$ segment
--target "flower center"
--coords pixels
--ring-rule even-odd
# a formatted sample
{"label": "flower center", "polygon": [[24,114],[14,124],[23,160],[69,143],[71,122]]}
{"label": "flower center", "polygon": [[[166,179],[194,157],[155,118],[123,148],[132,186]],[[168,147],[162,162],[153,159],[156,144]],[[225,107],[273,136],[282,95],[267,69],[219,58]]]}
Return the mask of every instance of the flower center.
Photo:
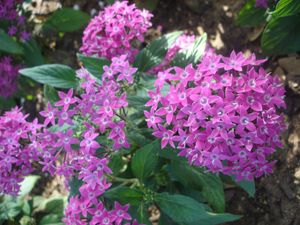
{"label": "flower center", "polygon": [[65,105],[66,104],[69,104],[71,100],[69,97],[66,97],[64,100]]}
{"label": "flower center", "polygon": [[208,101],[207,97],[201,97],[200,100],[200,104],[202,105],[206,105]]}
{"label": "flower center", "polygon": [[248,85],[253,88],[256,86],[256,83],[254,79],[251,79],[248,81]]}
{"label": "flower center", "polygon": [[247,97],[247,101],[249,104],[253,104],[254,102],[254,97],[253,96],[249,96]]}
{"label": "flower center", "polygon": [[245,158],[246,156],[246,152],[245,151],[241,151],[240,150],[239,155],[241,158]]}
{"label": "flower center", "polygon": [[209,137],[208,136],[207,141],[212,144],[215,143],[216,139],[213,137]]}
{"label": "flower center", "polygon": [[227,144],[230,145],[234,144],[234,140],[230,138],[229,137],[226,141]]}
{"label": "flower center", "polygon": [[182,100],[186,98],[186,93],[180,93],[179,98]]}
{"label": "flower center", "polygon": [[187,78],[188,76],[188,74],[185,70],[182,74],[182,78]]}
{"label": "flower center", "polygon": [[62,117],[63,120],[66,120],[68,118],[68,114],[65,112],[63,112],[61,117]]}
{"label": "flower center", "polygon": [[69,137],[65,137],[64,140],[65,143],[69,143],[70,139]]}
{"label": "flower center", "polygon": [[172,106],[168,106],[165,108],[168,113],[172,113],[173,111],[173,110]]}
{"label": "flower center", "polygon": [[240,121],[242,125],[246,125],[250,122],[249,121],[248,117],[242,117]]}
{"label": "flower center", "polygon": [[169,134],[166,132],[163,133],[163,138],[169,138]]}
{"label": "flower center", "polygon": [[224,115],[224,109],[220,108],[222,109],[220,109],[217,111],[217,115],[220,116]]}
{"label": "flower center", "polygon": [[120,143],[118,144],[122,144],[121,145],[125,143],[125,140],[123,138],[119,138],[118,142]]}
{"label": "flower center", "polygon": [[264,98],[265,102],[269,102],[271,100],[271,96],[269,94],[265,94],[267,95],[264,95]]}

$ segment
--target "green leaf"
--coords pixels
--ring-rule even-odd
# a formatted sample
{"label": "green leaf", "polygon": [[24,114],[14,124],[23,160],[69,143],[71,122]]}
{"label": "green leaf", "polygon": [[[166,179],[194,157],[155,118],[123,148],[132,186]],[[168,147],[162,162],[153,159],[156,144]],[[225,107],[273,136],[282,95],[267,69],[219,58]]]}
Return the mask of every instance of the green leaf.
{"label": "green leaf", "polygon": [[255,0],[249,0],[240,11],[238,14],[236,21],[235,21],[238,26],[247,26],[251,27],[253,26],[257,26],[266,22],[267,15],[266,13],[266,9],[258,7],[255,7]]}
{"label": "green leaf", "polygon": [[152,11],[156,9],[158,5],[159,1],[160,0],[135,0],[135,4],[138,5],[136,6],[143,9],[144,8],[150,11]]}
{"label": "green leaf", "polygon": [[29,201],[24,201],[23,203],[22,210],[25,215],[30,216],[31,211],[31,207],[30,206]]}
{"label": "green leaf", "polygon": [[194,44],[189,47],[188,48],[178,52],[175,56],[171,63],[174,66],[184,67],[190,64],[196,65],[199,61],[203,55],[205,51],[206,45],[207,36],[206,33],[200,37],[195,40]]}
{"label": "green leaf", "polygon": [[270,54],[278,54],[276,55],[294,53],[300,50],[300,14],[289,16],[284,17],[272,18],[266,27],[263,33],[262,38],[262,47],[265,53]]}
{"label": "green leaf", "polygon": [[45,62],[40,49],[35,40],[33,39],[29,39],[31,40],[22,43],[22,44],[24,51],[24,60],[27,67],[31,67],[36,66],[43,65]]}
{"label": "green leaf", "polygon": [[21,45],[20,45],[9,36],[6,34],[4,30],[0,29],[0,51],[1,51],[12,54],[23,54],[23,49]]}
{"label": "green leaf", "polygon": [[120,173],[122,168],[124,167],[124,163],[122,159],[122,154],[121,156],[120,152],[119,152],[112,154],[110,158],[109,167],[113,172],[113,173],[115,176],[119,174]]}
{"label": "green leaf", "polygon": [[115,3],[115,0],[107,0],[107,2],[110,6],[111,5]]}
{"label": "green leaf", "polygon": [[40,177],[35,175],[29,175],[31,176],[26,176],[24,180],[22,181],[19,194],[19,197],[23,198],[23,197],[31,192],[34,187],[36,183]]}
{"label": "green leaf", "polygon": [[165,35],[154,41],[145,47],[137,56],[134,63],[133,64],[134,67],[138,67],[139,71],[146,71],[160,63],[166,54],[168,49],[182,33],[182,32],[177,31]]}
{"label": "green leaf", "polygon": [[63,198],[54,198],[47,201],[45,209],[46,212],[49,213],[55,214],[61,217],[63,216],[64,208],[64,203],[65,203]]}
{"label": "green leaf", "polygon": [[45,216],[44,216],[39,223],[39,225],[59,225],[64,223],[61,223],[61,216],[60,216],[56,214],[50,214]]}
{"label": "green leaf", "polygon": [[21,213],[22,209],[19,204],[13,201],[6,201],[0,204],[0,209],[1,215],[5,220],[10,219],[12,219]]}
{"label": "green leaf", "polygon": [[165,146],[167,147],[163,149],[158,153],[160,157],[166,158],[166,159],[179,161],[183,162],[182,161],[184,158],[180,156],[178,156],[178,150],[176,149],[171,148],[170,146]]}
{"label": "green leaf", "polygon": [[227,213],[218,214],[210,212],[205,211],[205,205],[200,203],[189,197],[181,195],[171,195],[167,193],[160,193],[156,195],[156,202],[162,211],[164,213],[168,216],[174,221],[181,224],[191,224],[211,225],[238,220],[240,216]]}
{"label": "green leaf", "polygon": [[148,209],[143,202],[142,202],[139,207],[137,213],[137,219],[140,224],[152,225],[151,224],[149,220]]}
{"label": "green leaf", "polygon": [[160,217],[159,218],[159,223],[157,224],[162,225],[178,225],[178,224],[171,220],[172,219],[165,214],[166,213],[161,213]]}
{"label": "green leaf", "polygon": [[112,188],[107,191],[104,193],[104,197],[109,198],[107,199],[118,200],[121,204],[125,204],[129,203],[130,205],[137,206],[140,204],[143,199],[143,193],[137,189],[121,186],[118,187]]}
{"label": "green leaf", "polygon": [[129,107],[132,107],[138,110],[139,111],[143,112],[146,109],[145,105],[148,100],[149,102],[149,97],[144,97],[136,95],[133,95],[129,94],[126,98]]}
{"label": "green leaf", "polygon": [[69,89],[67,88],[75,88],[76,86],[76,80],[75,71],[69,67],[64,65],[58,64],[45,64],[47,65],[43,65],[30,68],[23,69],[19,71],[19,73],[36,81],[40,83],[49,85],[53,87]]}
{"label": "green leaf", "polygon": [[89,22],[90,16],[87,14],[81,11],[72,9],[73,8],[62,8],[62,9],[55,11],[47,20],[44,25],[52,28],[60,32],[70,32],[75,31],[81,28]]}
{"label": "green leaf", "polygon": [[154,141],[149,144],[137,150],[131,161],[131,168],[134,175],[142,181],[145,181],[146,178],[151,175],[157,164],[158,160],[158,152],[160,149],[159,143],[158,141]]}
{"label": "green leaf", "polygon": [[255,187],[255,183],[256,182],[252,181],[245,180],[243,181],[236,182],[237,185],[241,187],[241,188],[247,192],[250,197],[254,197],[256,191]]}
{"label": "green leaf", "polygon": [[[300,13],[300,1],[298,0],[280,0],[277,4],[274,12],[272,12],[272,16],[280,17],[289,16],[293,15],[298,14]],[[292,22],[294,22],[293,20]]]}
{"label": "green leaf", "polygon": [[192,188],[196,190],[200,190],[202,192],[203,196],[207,201],[212,208],[217,212],[225,212],[225,200],[224,193],[223,184],[221,180],[217,175],[201,171],[201,168],[193,167],[182,161],[172,161],[169,171],[172,176],[173,176],[186,187]]}
{"label": "green leaf", "polygon": [[79,189],[82,185],[83,183],[84,182],[76,177],[72,177],[72,179],[70,179],[68,185],[69,183],[70,191],[70,195],[68,196],[74,196],[79,194]]}
{"label": "green leaf", "polygon": [[8,110],[12,108],[12,107],[16,105],[16,104],[15,100],[11,97],[5,98],[0,96],[0,113],[2,109],[3,110]]}
{"label": "green leaf", "polygon": [[50,102],[53,106],[59,99],[58,94],[55,88],[52,87],[48,85],[44,85],[44,97],[46,101],[46,102]]}
{"label": "green leaf", "polygon": [[91,57],[85,56],[81,54],[77,54],[78,59],[82,62],[84,66],[91,74],[97,78],[101,78],[104,71],[103,68],[103,66],[111,64],[110,63],[107,59],[103,58],[93,57],[95,56]]}

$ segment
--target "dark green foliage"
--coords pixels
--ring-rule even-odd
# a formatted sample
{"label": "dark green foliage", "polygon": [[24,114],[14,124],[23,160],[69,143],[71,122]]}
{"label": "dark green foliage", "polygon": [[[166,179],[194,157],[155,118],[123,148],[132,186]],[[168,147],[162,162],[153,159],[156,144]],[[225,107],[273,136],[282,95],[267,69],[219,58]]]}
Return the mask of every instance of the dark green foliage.
{"label": "dark green foliage", "polygon": [[236,24],[240,26],[250,26],[248,27],[257,26],[263,24],[266,22],[267,14],[265,9],[263,8],[256,8],[255,5],[255,1],[257,0],[249,0],[240,11],[236,20]]}
{"label": "dark green foliage", "polygon": [[36,66],[37,67],[23,69],[19,71],[21,75],[28,77],[40,83],[49,85],[50,86],[58,88],[62,88],[66,89],[71,88],[75,88],[76,86],[76,80],[75,71],[69,67],[64,65],[56,64],[44,64],[46,65]]}
{"label": "dark green foliage", "polygon": [[175,32],[164,35],[151,43],[148,45],[142,50],[140,52],[137,56],[135,61],[133,64],[133,66],[138,68],[140,72],[145,72],[157,65],[161,62],[166,54],[168,49],[182,33],[183,32],[177,31]]}
{"label": "dark green foliage", "polygon": [[69,8],[62,8],[62,9],[55,11],[53,15],[50,16],[44,24],[44,26],[49,27],[59,32],[68,32],[75,31],[81,28],[89,22],[90,16],[87,14],[78,10],[76,10]]}

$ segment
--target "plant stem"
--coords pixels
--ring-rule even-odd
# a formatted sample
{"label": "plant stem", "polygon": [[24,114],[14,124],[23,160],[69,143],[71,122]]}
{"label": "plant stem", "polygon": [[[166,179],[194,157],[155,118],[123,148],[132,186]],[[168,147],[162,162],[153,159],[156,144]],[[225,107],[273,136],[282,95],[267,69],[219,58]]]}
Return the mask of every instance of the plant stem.
{"label": "plant stem", "polygon": [[133,186],[139,185],[139,180],[136,178],[129,178],[131,179],[126,178],[116,177],[112,175],[108,174],[105,175],[109,178],[110,178],[111,182],[119,182],[124,184],[122,185],[130,184],[135,185]]}

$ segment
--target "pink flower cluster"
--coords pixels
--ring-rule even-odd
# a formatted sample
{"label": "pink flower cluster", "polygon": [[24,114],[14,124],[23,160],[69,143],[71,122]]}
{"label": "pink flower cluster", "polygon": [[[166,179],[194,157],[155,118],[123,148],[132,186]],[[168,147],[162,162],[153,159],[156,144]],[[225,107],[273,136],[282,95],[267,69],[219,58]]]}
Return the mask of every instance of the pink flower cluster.
{"label": "pink flower cluster", "polygon": [[68,205],[65,212],[65,217],[63,221],[66,225],[84,225],[88,224],[92,225],[105,224],[111,225],[112,224],[119,225],[126,221],[131,221],[131,216],[127,212],[129,206],[128,204],[123,206],[116,202],[115,203],[112,210],[108,210],[100,199],[101,195],[112,185],[107,182],[105,175],[111,173],[111,171],[107,165],[108,161],[106,157],[100,159],[90,155],[86,155],[74,160],[73,163],[76,163],[79,173],[79,178],[83,181],[83,185],[80,188],[80,196],[71,197]]}
{"label": "pink flower cluster", "polygon": [[[236,176],[238,180],[245,179],[252,179],[272,172],[273,161],[269,162],[269,157],[278,147],[282,147],[279,136],[284,127],[283,117],[277,110],[285,107],[284,99],[284,90],[278,78],[271,76],[260,66],[265,60],[256,60],[255,54],[245,59],[242,53],[232,52],[229,58],[211,53],[206,55],[195,70],[191,64],[184,68],[175,67],[159,73],[155,85],[156,89],[149,92],[151,99],[145,104],[152,109],[144,112],[148,126],[154,129],[153,135],[161,139],[163,149],[168,143],[171,147],[179,149],[179,155],[187,157],[190,164],[206,167],[208,170]],[[169,86],[170,90],[166,95],[162,94],[162,86]]]}
{"label": "pink flower cluster", "polygon": [[131,63],[138,51],[131,45],[134,40],[138,39],[139,41],[143,41],[143,35],[151,25],[150,20],[152,16],[148,11],[137,9],[135,4],[129,5],[127,1],[123,1],[121,2],[117,1],[112,5],[107,7],[99,13],[99,15],[93,18],[87,28],[85,29],[83,39],[83,44],[80,50],[86,55],[89,56],[96,55],[100,57],[104,57],[108,59],[125,54]]}
{"label": "pink flower cluster", "polygon": [[20,109],[14,107],[10,112],[6,112],[3,116],[0,117],[0,194],[6,194],[17,195],[19,191],[20,187],[19,183],[23,180],[23,177],[30,174],[33,170],[32,165],[32,161],[37,160],[40,153],[35,146],[35,141],[37,138],[37,132],[41,127],[35,119],[33,122],[26,122],[27,115],[23,115]]}
{"label": "pink flower cluster", "polygon": [[[125,133],[125,121],[122,120],[125,108],[128,104],[126,101],[126,94],[122,92],[121,85],[126,85],[133,82],[133,75],[137,70],[131,67],[125,56],[114,57],[110,66],[105,66],[103,75],[100,84],[98,80],[90,75],[88,71],[83,68],[77,72],[83,92],[80,96],[74,97],[72,88],[67,93],[59,92],[60,101],[56,102],[53,108],[49,102],[47,110],[40,113],[45,117],[44,126],[51,124],[51,128],[45,129],[41,137],[40,146],[43,150],[44,155],[41,163],[44,171],[48,171],[52,174],[57,173],[64,176],[68,179],[72,179],[73,175],[84,183],[79,190],[79,196],[73,196],[66,210],[66,214],[64,220],[65,224],[96,224],[120,224],[124,221],[130,221],[131,217],[127,213],[128,205],[122,206],[118,203],[115,203],[115,208],[111,210],[107,210],[100,198],[103,194],[111,185],[107,180],[106,175],[112,173],[107,164],[108,164],[110,153],[121,148],[128,148],[129,146]],[[56,166],[55,161],[63,155],[64,160],[60,166]]]}
{"label": "pink flower cluster", "polygon": [[23,2],[24,1],[18,0],[0,0],[0,20],[8,21],[10,26],[8,29],[8,33],[10,36],[14,36],[18,34],[22,40],[26,41],[30,38],[30,34],[25,30],[25,17],[19,15],[18,8]]}
{"label": "pink flower cluster", "polygon": [[3,97],[8,97],[12,95],[17,89],[17,83],[18,71],[20,68],[20,66],[18,65],[14,65],[11,58],[9,57],[2,57],[4,58],[0,58],[0,85],[1,87],[0,92],[0,96]]}
{"label": "pink flower cluster", "polygon": [[179,51],[184,50],[191,46],[194,42],[195,41],[195,37],[196,36],[183,34],[184,35],[179,36],[176,40],[171,46],[168,50],[165,57],[160,64],[150,69],[151,70],[147,72],[150,74],[156,74],[160,71],[167,69],[169,67],[172,60]]}

